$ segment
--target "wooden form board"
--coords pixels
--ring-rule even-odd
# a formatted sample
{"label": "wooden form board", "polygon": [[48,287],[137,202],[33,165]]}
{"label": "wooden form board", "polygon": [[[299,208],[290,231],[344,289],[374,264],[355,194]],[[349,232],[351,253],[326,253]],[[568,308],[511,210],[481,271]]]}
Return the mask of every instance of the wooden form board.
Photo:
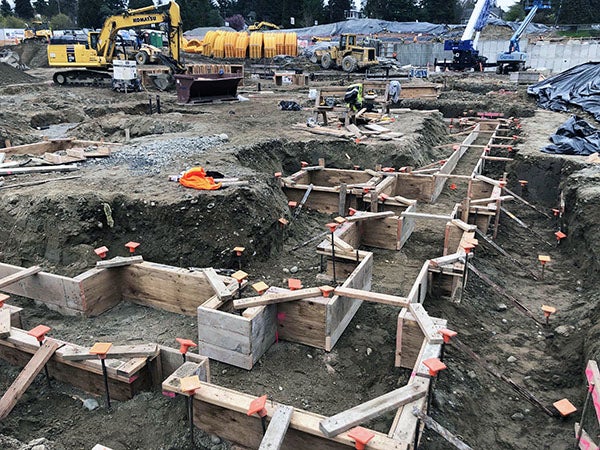
{"label": "wooden form board", "polygon": [[282,447],[291,419],[294,410],[292,407],[284,405],[279,405],[276,409],[260,444],[259,450],[278,450]]}
{"label": "wooden form board", "polygon": [[372,177],[371,175],[364,171],[360,170],[332,169],[334,168],[324,168],[321,170],[309,171],[309,182],[316,186],[329,187],[337,187],[343,184],[348,184],[346,185],[369,183]]}
{"label": "wooden form board", "polygon": [[212,359],[249,370],[275,341],[277,305],[256,306],[251,317],[238,316],[227,312],[201,306],[197,307],[198,332],[198,352]]}
{"label": "wooden form board", "polygon": [[20,398],[41,371],[46,363],[58,348],[59,343],[48,338],[36,352],[16,378],[0,400],[0,420],[4,419],[12,410]]}
{"label": "wooden form board", "polygon": [[[79,283],[73,279],[67,277],[51,274],[43,271],[38,273],[34,276],[25,278],[17,282],[4,287],[1,291],[16,295],[40,301],[47,305],[50,309],[55,309],[64,314],[71,315],[77,315],[82,314],[84,310],[81,291]],[[24,270],[21,267],[3,263],[0,263],[0,279]]]}
{"label": "wooden form board", "polygon": [[[318,187],[314,187],[307,199],[304,208],[328,214],[337,214],[339,207],[339,192],[333,191],[334,190],[325,191]],[[284,187],[283,190],[288,200],[295,201],[299,203],[302,199],[306,190],[304,187]],[[347,195],[346,199],[350,207],[356,207],[354,196],[350,195]]]}
{"label": "wooden form board", "polygon": [[197,307],[213,296],[215,292],[203,272],[191,271],[187,269],[147,262],[122,268],[122,296],[123,300],[176,313],[192,316],[197,315]]}
{"label": "wooden form board", "polygon": [[426,297],[428,289],[428,275],[429,261],[425,261],[408,295],[407,296],[407,300],[411,303],[423,303]]}
{"label": "wooden form board", "polygon": [[[194,424],[206,432],[212,433],[246,448],[259,448],[263,437],[259,419],[256,415],[248,417],[247,412],[250,404],[256,397],[233,390],[202,382],[200,387],[193,396]],[[354,441],[344,432],[334,438],[326,438],[319,429],[319,423],[326,417],[299,409],[295,409],[291,417],[288,431],[281,447],[284,450],[312,449],[317,450],[339,450],[354,448]],[[406,443],[398,442],[379,432],[374,432],[375,436],[369,443],[369,450],[401,450]],[[174,375],[163,382],[163,391],[180,393],[178,377]],[[268,420],[272,419],[274,412],[281,405],[268,399],[266,406]],[[188,375],[180,372],[180,376]]]}
{"label": "wooden form board", "polygon": [[[48,369],[51,377],[94,394],[104,394],[104,385],[100,360],[76,361],[68,361],[62,357],[63,352],[72,351],[73,347],[82,350],[88,350],[78,345],[54,339],[61,346],[47,363]],[[130,399],[141,390],[150,388],[150,377],[145,358],[135,360],[135,364],[130,363],[135,359],[124,361],[113,359],[106,359],[109,387],[111,396],[117,400],[125,400]],[[23,330],[12,328],[10,337],[0,340],[0,358],[12,365],[20,367],[25,366],[35,352],[40,348],[36,339]]]}
{"label": "wooden form board", "polygon": [[63,138],[59,139],[50,139],[35,143],[9,147],[2,150],[9,156],[12,155],[33,155],[42,156],[44,153],[49,152],[63,151],[75,147],[104,146],[113,147],[123,145],[118,143],[111,143],[99,141],[80,140],[72,138]]}
{"label": "wooden form board", "polygon": [[[356,313],[362,303],[360,299],[353,299],[346,297],[334,295],[327,306],[325,349],[327,351],[331,351]],[[373,253],[368,253],[365,257],[345,281],[342,285],[343,288],[349,288],[370,291],[372,283],[373,257]]]}
{"label": "wooden form board", "polygon": [[82,309],[84,314],[91,317],[99,315],[120,303],[122,299],[121,291],[123,284],[122,270],[109,270],[93,268],[75,277],[73,280],[79,283],[82,299]]}
{"label": "wooden form board", "polygon": [[[413,315],[407,308],[403,308],[398,315],[398,322],[396,340],[396,348],[395,367],[413,368],[417,362],[419,354],[424,342],[427,344],[423,331]],[[431,318],[437,330],[444,328],[446,324],[446,320],[437,318]],[[429,344],[433,346],[440,344]]]}
{"label": "wooden form board", "polygon": [[358,223],[361,239],[361,245],[392,250],[400,250],[400,240],[402,232],[401,226],[402,224],[400,217],[395,216],[378,219],[374,219],[362,221]]}
{"label": "wooden form board", "polygon": [[387,412],[426,396],[428,390],[418,384],[410,384],[400,388],[335,415],[327,418],[320,422],[320,428],[324,435],[328,437],[333,437],[343,432],[377,417]]}

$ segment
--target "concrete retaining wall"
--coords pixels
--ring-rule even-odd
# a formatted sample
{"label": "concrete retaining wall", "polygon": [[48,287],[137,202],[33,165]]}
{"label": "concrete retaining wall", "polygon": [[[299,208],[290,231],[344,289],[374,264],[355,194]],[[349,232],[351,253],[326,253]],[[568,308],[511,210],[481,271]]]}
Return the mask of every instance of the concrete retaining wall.
{"label": "concrete retaining wall", "polygon": [[[547,69],[552,73],[559,73],[569,68],[585,62],[600,60],[600,42],[573,40],[559,43],[553,42],[532,40],[530,44],[525,37],[521,42],[521,50],[529,53],[528,66],[535,70]],[[395,52],[400,65],[427,66],[433,67],[434,60],[452,59],[452,52],[443,50],[443,42],[429,43],[384,43],[382,50],[382,56],[391,57]],[[508,47],[508,39],[500,40],[483,40],[479,42],[480,53],[488,57],[488,62],[496,62],[497,54],[506,51]]]}

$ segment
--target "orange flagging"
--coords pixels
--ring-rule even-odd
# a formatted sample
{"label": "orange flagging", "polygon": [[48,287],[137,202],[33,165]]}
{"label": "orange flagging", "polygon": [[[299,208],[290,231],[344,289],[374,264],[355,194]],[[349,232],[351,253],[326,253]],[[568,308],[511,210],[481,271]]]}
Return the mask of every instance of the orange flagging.
{"label": "orange flagging", "polygon": [[214,178],[206,176],[205,170],[201,167],[194,167],[189,170],[185,172],[179,181],[183,186],[200,190],[215,190],[221,188],[221,183],[215,183]]}

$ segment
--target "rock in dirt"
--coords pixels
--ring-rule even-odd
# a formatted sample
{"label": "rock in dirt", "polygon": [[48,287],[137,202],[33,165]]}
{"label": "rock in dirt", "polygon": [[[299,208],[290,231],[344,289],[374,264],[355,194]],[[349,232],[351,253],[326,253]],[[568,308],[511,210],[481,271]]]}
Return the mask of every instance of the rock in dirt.
{"label": "rock in dirt", "polygon": [[511,416],[511,419],[517,421],[521,421],[525,419],[525,416],[521,413],[516,413]]}
{"label": "rock in dirt", "polygon": [[467,376],[472,379],[478,378],[477,377],[477,376],[475,372],[471,370],[470,369],[467,373]]}
{"label": "rock in dirt", "polygon": [[290,273],[297,273],[299,270],[300,269],[296,266],[294,266],[290,268]]}
{"label": "rock in dirt", "polygon": [[507,358],[507,362],[512,363],[516,362],[517,360],[517,358],[511,355]]}
{"label": "rock in dirt", "polygon": [[559,335],[564,337],[568,337],[571,333],[576,328],[570,325],[561,325],[556,328],[555,328],[554,332]]}
{"label": "rock in dirt", "polygon": [[502,303],[501,303],[496,306],[496,310],[499,312],[507,311],[506,310],[508,309],[506,304]]}
{"label": "rock in dirt", "polygon": [[213,445],[216,445],[221,443],[221,438],[215,435],[210,435],[210,440]]}
{"label": "rock in dirt", "polygon": [[88,398],[83,401],[83,405],[87,410],[92,411],[98,408],[99,408],[99,404],[96,400],[92,398]]}

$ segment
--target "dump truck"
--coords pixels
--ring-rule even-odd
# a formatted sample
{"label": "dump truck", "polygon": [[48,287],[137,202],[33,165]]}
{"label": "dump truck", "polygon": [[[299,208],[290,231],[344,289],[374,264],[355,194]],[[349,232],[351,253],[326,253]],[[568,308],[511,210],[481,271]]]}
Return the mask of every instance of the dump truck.
{"label": "dump truck", "polygon": [[357,35],[353,34],[341,34],[338,45],[333,45],[325,50],[316,50],[315,55],[317,60],[323,69],[341,69],[348,73],[353,72],[377,65],[379,64],[376,55],[376,49],[373,47],[369,47],[358,45],[357,40]]}

